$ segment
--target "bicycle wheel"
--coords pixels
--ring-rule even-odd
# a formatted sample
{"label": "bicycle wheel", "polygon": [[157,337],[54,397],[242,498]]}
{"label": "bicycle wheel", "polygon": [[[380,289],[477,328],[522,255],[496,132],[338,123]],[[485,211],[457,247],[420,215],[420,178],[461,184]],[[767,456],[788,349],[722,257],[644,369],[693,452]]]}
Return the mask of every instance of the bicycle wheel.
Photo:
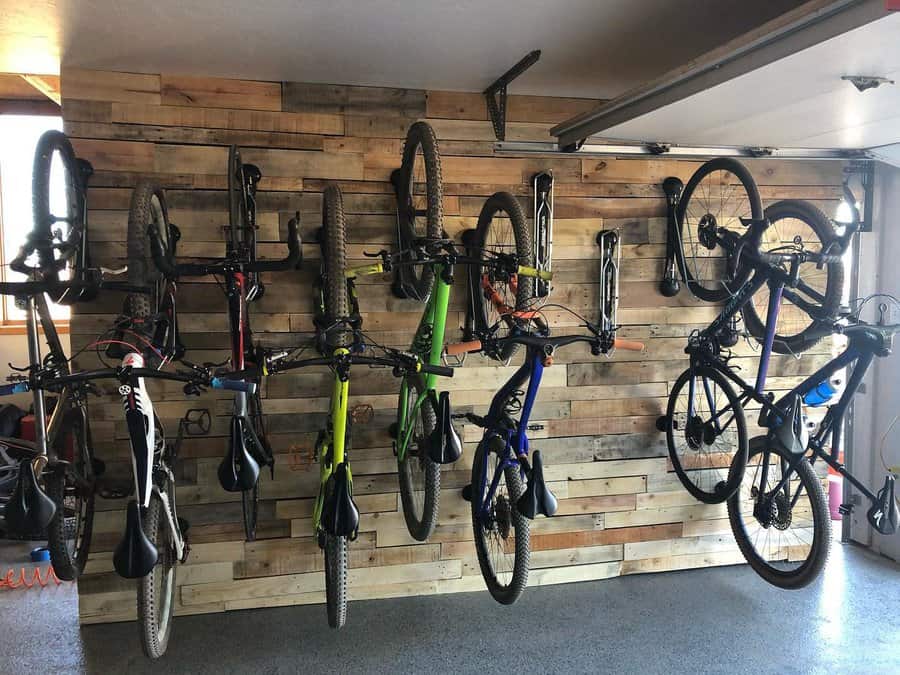
{"label": "bicycle wheel", "polygon": [[345,625],[347,610],[348,545],[347,538],[343,536],[336,536],[326,533],[324,550],[325,562],[326,600],[329,627],[341,628]]}
{"label": "bicycle wheel", "polygon": [[172,253],[174,245],[173,231],[168,219],[168,212],[164,190],[157,183],[150,181],[140,181],[132,193],[128,219],[127,242],[128,276],[129,283],[150,287],[151,294],[132,294],[128,296],[128,303],[131,308],[133,317],[146,319],[157,313],[165,288],[166,280],[153,261],[148,233],[148,225],[152,224],[156,226],[165,251]]}
{"label": "bicycle wheel", "polygon": [[740,469],[746,464],[748,443],[744,411],[730,384],[722,374],[712,368],[692,367],[682,373],[673,385],[668,401],[665,429],[670,460],[677,476],[689,493],[701,502],[712,504],[724,502],[738,487],[741,478]]}
{"label": "bicycle wheel", "polygon": [[346,347],[350,341],[350,337],[344,324],[349,316],[349,303],[347,283],[345,278],[346,258],[345,223],[342,200],[342,193],[337,185],[328,185],[323,192],[323,220],[324,226],[321,245],[323,258],[323,318],[326,329],[332,329],[324,336],[326,346],[331,350],[340,347]]}
{"label": "bicycle wheel", "polygon": [[[826,316],[834,316],[839,306],[843,289],[844,267],[842,263],[826,264],[820,270],[815,263],[804,263],[799,266],[800,283],[797,288],[785,290],[777,321],[773,351],[783,354],[797,354],[817,344],[823,338],[810,336],[816,324],[809,311]],[[811,203],[798,200],[784,200],[771,205],[764,211],[770,225],[763,234],[760,250],[769,251],[788,246],[802,245],[805,251],[820,252],[836,238],[830,219]],[[761,343],[765,336],[765,322],[770,294],[768,285],[764,285],[743,308],[743,315],[748,331]]]}
{"label": "bicycle wheel", "polygon": [[[760,436],[750,441],[750,456],[746,469],[734,469],[745,476],[740,489],[728,501],[729,521],[738,546],[749,564],[766,582],[785,589],[797,589],[808,585],[819,575],[827,560],[831,536],[831,522],[822,485],[807,457],[801,460],[784,488],[775,491],[795,457],[785,450],[767,443],[766,437]],[[762,468],[767,465],[767,475],[763,486]]]}
{"label": "bicycle wheel", "polygon": [[[511,326],[521,321],[510,316],[510,312],[525,310],[534,296],[534,278],[507,275],[490,265],[470,265],[469,269],[471,297],[470,301],[477,333],[484,334],[491,332],[496,325],[500,328],[493,334],[501,337],[509,332]],[[475,239],[475,246],[482,260],[493,259],[492,253],[515,254],[520,265],[534,266],[534,250],[531,233],[518,200],[508,192],[498,192],[491,196],[485,203],[479,216]],[[507,343],[497,352],[486,353],[496,360],[508,360],[518,351],[518,345]]]}
{"label": "bicycle wheel", "polygon": [[[176,566],[177,562],[175,546],[162,501],[154,491],[151,497],[150,503],[143,517],[143,526],[144,532],[157,549],[159,555],[158,562],[146,576],[138,580],[137,606],[143,650],[148,658],[157,659],[165,653],[171,633],[171,621],[175,605],[176,585]],[[174,504],[174,489],[170,483],[165,487],[170,501]]]}
{"label": "bicycle wheel", "polygon": [[227,185],[229,201],[229,237],[230,251],[235,251],[239,249],[243,241],[243,236],[248,223],[247,214],[247,201],[246,197],[244,169],[239,148],[232,144],[229,148],[227,175]]}
{"label": "bicycle wheel", "polygon": [[[518,599],[527,584],[530,556],[529,521],[517,510],[517,503],[524,491],[519,466],[509,465],[503,471],[484,520],[477,512],[479,502],[485,499],[497,467],[501,459],[495,448],[489,448],[490,441],[482,441],[475,453],[471,477],[471,507],[475,546],[480,569],[488,589],[494,599],[503,604],[512,604]],[[486,481],[481,477],[487,471]],[[479,497],[483,479],[484,488]]]}
{"label": "bicycle wheel", "polygon": [[[32,190],[34,234],[38,240],[66,244],[63,249],[45,249],[39,256],[39,264],[45,280],[61,280],[77,278],[82,270],[89,265],[86,231],[84,187],[80,168],[69,139],[61,131],[49,130],[38,139],[33,166]],[[53,300],[61,304],[70,304],[87,295],[85,291],[63,291]],[[61,184],[65,190],[58,192],[52,188]],[[59,236],[54,236],[54,230],[58,231]]]}
{"label": "bicycle wheel", "polygon": [[[245,540],[249,542],[255,541],[257,528],[260,493],[259,477],[252,488],[242,491],[242,512],[245,534]],[[258,391],[248,397],[248,418],[257,438],[266,450],[268,449],[265,433],[265,428],[261,408],[261,402]]]}
{"label": "bicycle wheel", "polygon": [[[398,211],[406,217],[398,218],[398,230],[400,250],[408,250],[413,240],[421,238],[438,238],[443,236],[442,217],[442,186],[441,165],[437,142],[433,129],[428,123],[419,121],[410,126],[404,145],[401,174],[407,181],[399,187],[400,198],[407,202],[398,204]],[[424,301],[430,295],[434,277],[433,268],[428,265],[405,266],[402,273],[405,284],[418,300]]]}
{"label": "bicycle wheel", "polygon": [[700,229],[707,226],[725,227],[737,231],[744,231],[740,218],[762,219],[763,210],[757,186],[748,170],[738,161],[728,158],[718,158],[705,163],[693,175],[686,186],[677,207],[676,216],[682,238],[675,247],[678,264],[687,286],[696,297],[709,302],[722,302],[741,286],[749,276],[750,270],[742,266],[735,272],[729,271],[726,257],[719,247],[710,249],[701,242]]}
{"label": "bicycle wheel", "polygon": [[53,568],[60,579],[75,580],[81,574],[89,554],[92,532],[95,501],[93,475],[90,451],[90,438],[80,411],[72,410],[63,422],[64,427],[70,431],[62,437],[57,450],[58,456],[67,461],[68,465],[46,474],[46,489],[48,496],[57,504],[56,513],[47,528],[48,547]]}
{"label": "bicycle wheel", "polygon": [[398,473],[403,513],[409,533],[416,540],[425,542],[432,533],[437,521],[440,491],[440,466],[431,460],[428,454],[428,440],[436,427],[436,416],[433,408],[427,398],[417,410],[415,404],[421,392],[415,378],[411,377],[404,380],[400,397],[401,405],[405,398],[405,418],[407,426],[412,426],[412,431],[403,460],[398,460]]}

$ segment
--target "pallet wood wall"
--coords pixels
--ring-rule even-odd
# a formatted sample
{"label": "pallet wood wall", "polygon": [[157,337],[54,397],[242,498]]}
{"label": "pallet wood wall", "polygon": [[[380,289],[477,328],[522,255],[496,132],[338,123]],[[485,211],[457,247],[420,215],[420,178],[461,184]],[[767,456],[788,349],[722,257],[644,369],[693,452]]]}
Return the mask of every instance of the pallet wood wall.
{"label": "pallet wood wall", "polygon": [[[93,255],[107,265],[123,260],[130,190],[140,176],[153,175],[167,187],[171,218],[182,230],[181,255],[221,255],[226,218],[225,169],[228,144],[237,143],[264,174],[258,202],[263,257],[282,257],[287,218],[299,209],[306,242],[320,224],[321,190],[331,180],[343,187],[351,259],[393,244],[394,201],[387,177],[399,163],[402,140],[411,121],[426,117],[436,129],[443,161],[445,227],[453,237],[474,224],[484,199],[498,189],[514,192],[530,212],[530,176],[551,168],[556,178],[553,300],[595,317],[598,295],[595,233],[603,227],[622,230],[621,310],[622,336],[646,341],[647,351],[593,359],[584,348],[564,349],[546,375],[533,418],[544,425],[532,445],[545,451],[546,473],[560,499],[559,515],[532,523],[532,586],[739,562],[723,506],[699,505],[682,489],[667,463],[664,438],[653,428],[674,379],[686,366],[683,350],[687,333],[711,320],[717,311],[682,294],[667,300],[656,291],[664,254],[665,205],[660,184],[670,174],[686,180],[700,163],[653,159],[510,158],[493,155],[491,127],[480,94],[64,70],[62,77],[63,115],[77,154],[91,160],[96,171],[89,196]],[[318,476],[308,457],[326,412],[329,380],[325,372],[298,372],[268,379],[264,388],[264,408],[278,461],[274,480],[263,476],[259,542],[243,542],[239,496],[220,489],[214,472],[225,448],[230,396],[214,391],[187,402],[178,386],[151,384],[158,412],[171,434],[187,407],[208,407],[215,416],[211,436],[184,442],[178,488],[179,512],[191,522],[190,563],[179,570],[178,612],[195,613],[325,601],[322,556],[310,534],[311,505]],[[386,429],[392,419],[398,385],[386,370],[354,370],[350,405],[372,405],[373,420],[355,425],[352,452],[357,502],[363,514],[359,539],[351,545],[351,599],[482,590],[466,503],[458,494],[468,477],[478,429],[464,428],[465,456],[444,474],[439,526],[429,542],[417,544],[407,534],[398,505],[395,463]],[[82,622],[130,620],[135,617],[135,586],[112,572],[111,554],[124,525],[123,503],[98,501],[92,557],[80,585]],[[252,306],[252,322],[259,339],[269,344],[292,344],[311,327],[311,282],[317,268],[317,247],[304,245],[308,265],[300,272],[269,275],[267,296]],[[228,357],[226,301],[211,280],[192,280],[179,286],[181,329],[192,361],[220,361]],[[767,203],[784,197],[809,198],[830,210],[839,196],[839,163],[755,160],[749,163]],[[418,303],[392,298],[387,280],[370,278],[359,288],[365,329],[380,342],[407,346],[422,311]],[[511,139],[546,139],[549,126],[595,104],[585,100],[510,96],[508,134]],[[446,383],[457,411],[484,411],[496,388],[513,370],[475,356]],[[104,398],[91,402],[95,447],[113,470],[128,475],[128,442],[119,402],[108,384]],[[77,307],[71,323],[73,351],[88,345],[121,308],[121,298],[106,295],[92,305]],[[772,385],[786,387],[823,362],[825,354],[773,358]],[[450,339],[459,337],[465,291],[457,285],[451,305]],[[562,332],[577,324],[570,315],[550,309],[550,321]],[[753,350],[741,343],[738,361],[751,374]],[[80,368],[97,364],[90,349],[75,359]]]}

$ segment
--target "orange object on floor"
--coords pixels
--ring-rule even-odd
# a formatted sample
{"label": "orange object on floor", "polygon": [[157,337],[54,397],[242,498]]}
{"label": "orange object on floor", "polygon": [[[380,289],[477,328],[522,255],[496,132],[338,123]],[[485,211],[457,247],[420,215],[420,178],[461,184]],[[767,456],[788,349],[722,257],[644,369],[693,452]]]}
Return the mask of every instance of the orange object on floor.
{"label": "orange object on floor", "polygon": [[29,580],[25,567],[21,568],[17,579],[14,569],[10,568],[4,576],[0,580],[0,589],[6,588],[11,589],[24,588],[29,589],[37,585],[42,588],[47,586],[52,580],[57,586],[62,583],[55,574],[54,567],[48,566],[46,574],[42,576],[40,567],[33,568],[31,577]]}

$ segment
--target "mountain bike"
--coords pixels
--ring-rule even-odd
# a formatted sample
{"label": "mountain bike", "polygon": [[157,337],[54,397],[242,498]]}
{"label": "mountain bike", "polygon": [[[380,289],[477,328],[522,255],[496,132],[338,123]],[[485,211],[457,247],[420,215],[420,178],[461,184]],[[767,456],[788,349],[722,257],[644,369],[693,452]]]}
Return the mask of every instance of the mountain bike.
{"label": "mountain bike", "polygon": [[[771,204],[763,211],[758,189],[749,171],[737,160],[719,157],[702,165],[681,191],[679,180],[671,178],[664,183],[669,205],[668,247],[674,254],[674,263],[692,294],[707,302],[724,302],[742,287],[754,270],[741,262],[740,255],[734,259],[699,235],[704,228],[724,227],[742,235],[743,245],[740,250],[759,250],[773,252],[802,245],[805,250],[836,255],[832,263],[803,263],[798,271],[797,284],[784,290],[783,309],[778,318],[773,348],[776,353],[797,354],[815,345],[812,335],[818,333],[808,314],[832,314],[838,309],[843,285],[843,264],[838,255],[846,251],[859,225],[858,217],[838,236],[830,219],[808,201],[784,200]],[[764,314],[767,303],[767,292],[763,287],[753,301],[744,306],[742,316],[748,332],[761,343],[765,336]],[[736,315],[730,325],[723,326],[719,341],[737,342]],[[674,273],[671,269],[664,280],[663,294],[676,293]],[[850,204],[855,204],[846,181],[843,193]]]}
{"label": "mountain bike", "polygon": [[613,333],[585,323],[591,334],[550,337],[546,327],[542,327],[539,334],[527,334],[515,329],[506,336],[447,345],[447,353],[452,355],[479,351],[498,353],[506,347],[502,343],[512,342],[527,347],[524,362],[494,396],[486,417],[468,412],[460,416],[485,430],[473,460],[471,482],[463,492],[463,497],[470,502],[476,550],[481,573],[492,596],[501,604],[513,604],[527,585],[530,554],[529,522],[538,515],[551,516],[557,511],[557,500],[544,480],[542,455],[538,449],[529,455],[528,425],[544,369],[552,365],[555,349],[579,342],[589,343],[593,355],[608,354],[615,348],[643,351],[643,344],[615,338]]}
{"label": "mountain bike", "polygon": [[[328,619],[330,627],[341,628],[346,621],[348,545],[358,535],[359,513],[353,500],[352,475],[349,459],[351,420],[347,413],[351,365],[389,366],[395,375],[406,380],[454,375],[452,368],[426,363],[417,354],[382,348],[384,355],[365,355],[360,320],[351,311],[350,291],[355,274],[346,269],[345,226],[340,189],[330,184],[323,193],[323,227],[318,234],[322,257],[320,280],[315,289],[315,347],[321,356],[313,358],[300,358],[295,352],[270,354],[262,361],[263,374],[269,375],[310,366],[329,366],[334,375],[328,424],[318,435],[315,453],[320,465],[320,487],[313,510],[313,532],[325,554],[326,593]],[[379,266],[367,266],[374,273]],[[242,372],[230,376],[243,376]]]}
{"label": "mountain bike", "polygon": [[[229,193],[231,220],[225,258],[207,262],[180,264],[175,263],[175,248],[180,236],[176,226],[169,223],[163,191],[154,183],[140,183],[136,189],[129,220],[129,268],[136,279],[156,289],[155,294],[138,302],[146,302],[168,318],[157,325],[153,343],[166,346],[176,359],[184,355],[178,337],[176,310],[176,281],[181,278],[214,275],[224,276],[224,289],[227,298],[231,345],[231,369],[239,370],[256,361],[259,348],[253,341],[247,304],[263,295],[264,288],[258,276],[260,272],[292,270],[301,264],[302,252],[299,231],[299,212],[288,224],[288,255],[280,261],[256,260],[256,223],[255,192],[262,174],[255,166],[241,163],[238,149],[232,146],[229,156]],[[224,490],[242,492],[242,513],[247,542],[255,540],[258,514],[260,466],[267,465],[274,474],[274,456],[266,435],[259,390],[250,395],[236,392],[230,430],[228,452],[219,467],[218,476]]]}
{"label": "mountain bike", "polygon": [[[658,422],[665,428],[672,466],[689,493],[707,504],[728,501],[729,517],[739,547],[755,570],[769,582],[785,588],[799,588],[813,581],[826,562],[830,537],[830,520],[822,488],[810,464],[819,458],[849,481],[872,503],[866,515],[873,528],[885,535],[896,531],[898,515],[894,496],[894,477],[889,473],[877,495],[850,474],[839,461],[843,416],[874,358],[890,355],[892,336],[900,330],[900,325],[871,325],[857,320],[846,326],[826,316],[816,316],[816,330],[810,340],[841,332],[849,339],[844,351],[778,399],[764,389],[783,289],[797,284],[802,263],[829,264],[841,256],[799,250],[769,254],[743,250],[744,263],[756,271],[709,326],[690,338],[687,350],[692,364],[673,384],[665,417]],[[769,287],[766,332],[755,385],[741,379],[715,342],[714,334],[766,283]],[[853,368],[845,390],[836,404],[831,405],[814,435],[810,436],[803,417],[803,403],[818,404],[814,395],[843,368]],[[744,244],[736,233],[709,225],[700,232],[705,239],[735,255]],[[743,407],[751,401],[761,406],[758,425],[767,429],[766,435],[748,442]],[[755,473],[738,493],[748,465]],[[723,480],[722,468],[729,469]]]}

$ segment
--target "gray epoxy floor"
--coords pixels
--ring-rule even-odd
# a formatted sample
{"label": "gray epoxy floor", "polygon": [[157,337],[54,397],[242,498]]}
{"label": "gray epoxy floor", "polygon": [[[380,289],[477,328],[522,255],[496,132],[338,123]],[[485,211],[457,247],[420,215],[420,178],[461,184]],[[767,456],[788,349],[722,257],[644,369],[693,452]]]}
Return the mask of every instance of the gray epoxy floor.
{"label": "gray epoxy floor", "polygon": [[[900,566],[857,547],[835,543],[826,573],[812,587],[793,593],[769,587],[744,566],[634,576],[572,585],[529,588],[517,604],[507,608],[494,603],[487,592],[350,603],[347,628],[339,632],[328,629],[323,606],[294,607],[177,618],[167,656],[154,665],[143,658],[135,623],[78,628],[73,585],[24,592],[0,590],[0,673],[67,672],[114,673],[435,673],[596,673],[601,672],[680,673],[900,673]],[[0,542],[0,560],[5,571],[12,549]]]}

